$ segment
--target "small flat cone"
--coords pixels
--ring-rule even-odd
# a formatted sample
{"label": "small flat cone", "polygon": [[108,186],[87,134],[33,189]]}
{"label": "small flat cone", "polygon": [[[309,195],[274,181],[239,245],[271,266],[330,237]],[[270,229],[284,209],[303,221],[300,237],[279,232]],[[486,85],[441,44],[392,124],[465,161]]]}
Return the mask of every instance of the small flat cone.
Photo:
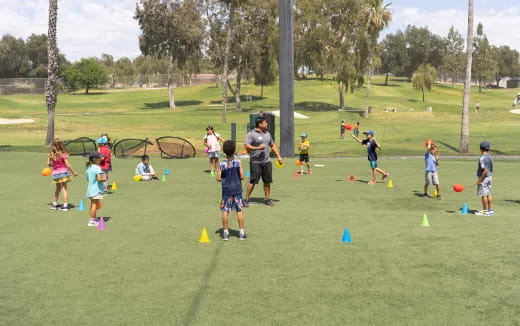
{"label": "small flat cone", "polygon": [[199,243],[209,243],[210,241],[206,228],[203,228],[199,239]]}
{"label": "small flat cone", "polygon": [[117,186],[115,180],[112,184],[111,189],[111,191],[116,191],[117,190]]}
{"label": "small flat cone", "polygon": [[99,221],[97,226],[97,230],[105,230],[106,227],[104,219],[101,217]]}
{"label": "small flat cone", "polygon": [[436,189],[433,193],[433,198],[437,198],[438,194]]}
{"label": "small flat cone", "polygon": [[341,241],[344,243],[350,243],[352,242],[350,234],[348,228],[345,228]]}
{"label": "small flat cone", "polygon": [[82,211],[86,209],[85,208],[83,200],[80,200],[80,202],[77,208],[78,211]]}
{"label": "small flat cone", "polygon": [[355,182],[355,177],[354,176],[350,176],[349,181],[351,182]]}
{"label": "small flat cone", "polygon": [[423,216],[422,225],[420,226],[425,227],[430,227],[430,225],[426,214],[424,214]]}
{"label": "small flat cone", "polygon": [[387,188],[394,188],[394,186],[392,180],[389,180],[387,184]]}

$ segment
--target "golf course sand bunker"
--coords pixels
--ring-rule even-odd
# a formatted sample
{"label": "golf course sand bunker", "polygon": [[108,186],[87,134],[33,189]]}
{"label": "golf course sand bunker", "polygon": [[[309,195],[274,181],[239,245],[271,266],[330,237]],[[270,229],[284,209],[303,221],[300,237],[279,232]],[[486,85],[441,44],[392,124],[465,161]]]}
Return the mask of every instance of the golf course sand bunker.
{"label": "golf course sand bunker", "polygon": [[6,119],[0,118],[0,125],[15,124],[19,124],[34,123],[34,119]]}
{"label": "golf course sand bunker", "polygon": [[520,109],[514,109],[510,111],[511,113],[516,114],[520,114]]}

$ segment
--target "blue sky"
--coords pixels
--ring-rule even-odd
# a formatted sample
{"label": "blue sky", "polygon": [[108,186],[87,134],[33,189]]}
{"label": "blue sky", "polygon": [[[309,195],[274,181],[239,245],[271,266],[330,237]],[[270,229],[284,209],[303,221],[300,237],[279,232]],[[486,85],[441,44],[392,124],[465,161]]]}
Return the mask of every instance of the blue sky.
{"label": "blue sky", "polygon": [[[140,54],[137,39],[140,32],[136,22],[132,17],[135,10],[136,0],[58,0],[59,5],[58,32],[58,44],[62,52],[72,61],[85,56],[99,56],[103,53],[108,53],[117,58],[125,56],[132,58]],[[408,24],[427,26],[435,33],[445,36],[452,24],[465,36],[467,27],[467,0],[387,0],[392,3],[393,19],[392,24],[382,34],[392,33],[399,29],[405,29]],[[494,45],[508,45],[520,51],[520,4],[520,0],[475,0],[475,23],[482,22],[486,34]],[[0,35],[8,33],[25,39],[32,33],[47,33],[47,12],[48,0],[0,0]]]}

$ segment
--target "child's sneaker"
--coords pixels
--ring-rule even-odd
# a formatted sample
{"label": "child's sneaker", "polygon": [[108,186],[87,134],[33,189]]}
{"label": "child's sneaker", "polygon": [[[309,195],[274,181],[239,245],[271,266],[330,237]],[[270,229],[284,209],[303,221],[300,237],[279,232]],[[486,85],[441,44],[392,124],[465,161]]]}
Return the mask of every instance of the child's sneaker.
{"label": "child's sneaker", "polygon": [[496,212],[492,209],[489,209],[487,212],[486,216],[493,216],[495,213]]}
{"label": "child's sneaker", "polygon": [[487,216],[485,215],[489,212],[485,210],[483,210],[475,212],[475,215],[480,216]]}
{"label": "child's sneaker", "polygon": [[223,231],[222,234],[222,240],[227,241],[229,240],[229,231]]}
{"label": "child's sneaker", "polygon": [[389,173],[387,173],[382,176],[382,180],[385,180],[389,175]]}
{"label": "child's sneaker", "polygon": [[59,207],[58,206],[58,210],[61,211],[68,211],[69,210],[68,206],[64,206],[66,205]]}
{"label": "child's sneaker", "polygon": [[61,208],[59,207],[61,206],[52,204],[50,209],[53,210],[58,210]]}
{"label": "child's sneaker", "polygon": [[308,173],[310,175],[312,175],[312,171],[309,170]]}
{"label": "child's sneaker", "polygon": [[247,235],[246,235],[245,231],[240,231],[239,236],[239,240],[243,240],[247,239]]}
{"label": "child's sneaker", "polygon": [[441,195],[437,195],[436,199],[439,200],[441,200]]}
{"label": "child's sneaker", "polygon": [[264,201],[265,205],[270,206],[274,206],[273,201],[270,199],[264,199]]}
{"label": "child's sneaker", "polygon": [[99,223],[95,220],[94,219],[90,219],[87,225],[88,226],[98,226]]}
{"label": "child's sneaker", "polygon": [[368,185],[372,185],[377,184],[375,183],[377,182],[372,180],[368,182]]}

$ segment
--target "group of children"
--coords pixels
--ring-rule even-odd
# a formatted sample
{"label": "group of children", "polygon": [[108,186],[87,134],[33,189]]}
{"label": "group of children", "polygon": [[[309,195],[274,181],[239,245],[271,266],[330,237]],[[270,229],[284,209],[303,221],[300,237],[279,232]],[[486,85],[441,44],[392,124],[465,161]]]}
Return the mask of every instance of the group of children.
{"label": "group of children", "polygon": [[[244,218],[242,210],[244,203],[241,183],[244,178],[244,169],[240,160],[235,158],[236,148],[235,141],[225,140],[210,126],[205,129],[207,133],[203,140],[208,149],[208,154],[210,166],[210,174],[217,177],[217,181],[222,184],[222,198],[220,202],[220,209],[222,213],[222,240],[229,240],[229,212],[236,211],[239,227],[239,239],[243,240],[247,238],[244,228]],[[112,170],[110,137],[106,134],[102,134],[100,138],[96,141],[99,146],[98,151],[90,153],[86,166],[87,190],[86,196],[90,199],[90,206],[88,226],[97,226],[100,219],[97,215],[104,194],[108,193],[108,174]],[[51,209],[62,211],[69,211],[67,185],[77,173],[68,161],[68,155],[64,142],[59,139],[54,139],[47,160],[47,165],[52,168],[52,180],[56,187],[53,198]],[[479,145],[482,155],[479,159],[477,174],[477,194],[481,197],[483,209],[474,214],[488,217],[494,214],[491,191],[493,168],[492,158],[489,154],[490,148],[490,143],[485,141]],[[387,172],[378,167],[377,149],[381,148],[381,144],[376,140],[374,130],[364,131],[365,139],[359,138],[359,121],[352,135],[354,140],[366,147],[372,173],[372,177],[368,184],[372,185],[376,183],[377,173],[381,174],[383,180],[390,176]],[[439,164],[439,151],[433,141],[426,141],[427,151],[425,155],[425,175],[424,196],[429,197],[427,188],[431,185],[435,186],[437,199],[441,199],[439,178],[437,168]],[[304,174],[304,164],[307,168],[307,173],[312,174],[309,156],[310,144],[307,133],[300,134],[301,141],[298,145],[300,166],[300,174]],[[155,172],[149,161],[148,155],[143,155],[134,173],[143,181],[158,180]],[[219,163],[220,151],[220,142],[224,140],[223,149],[226,159]],[[63,194],[63,205],[58,205],[59,193]]]}

